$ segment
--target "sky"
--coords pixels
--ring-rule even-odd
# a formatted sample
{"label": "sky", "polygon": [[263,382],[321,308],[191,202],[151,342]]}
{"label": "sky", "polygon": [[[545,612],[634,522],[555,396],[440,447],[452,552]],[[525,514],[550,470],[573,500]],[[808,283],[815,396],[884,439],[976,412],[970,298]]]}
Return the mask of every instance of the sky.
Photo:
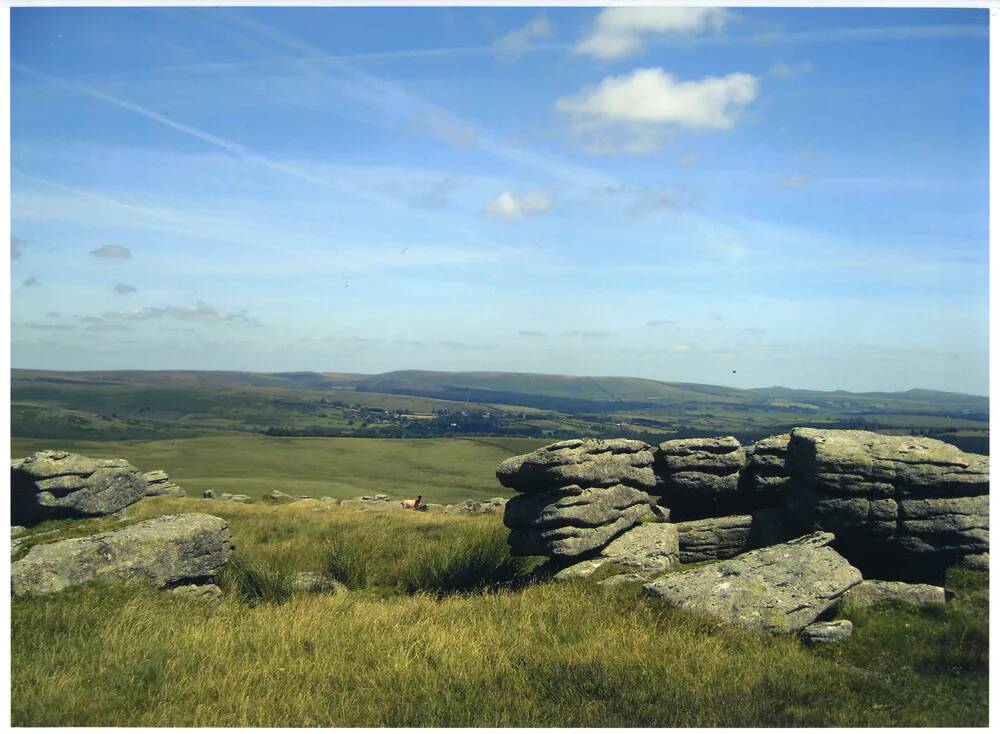
{"label": "sky", "polygon": [[497,7],[329,8],[15,8],[11,10],[12,365],[40,369],[213,369],[376,373],[399,369],[484,370],[625,376],[748,387],[772,386],[863,391],[921,388],[988,393],[988,18],[986,9],[508,8]]}

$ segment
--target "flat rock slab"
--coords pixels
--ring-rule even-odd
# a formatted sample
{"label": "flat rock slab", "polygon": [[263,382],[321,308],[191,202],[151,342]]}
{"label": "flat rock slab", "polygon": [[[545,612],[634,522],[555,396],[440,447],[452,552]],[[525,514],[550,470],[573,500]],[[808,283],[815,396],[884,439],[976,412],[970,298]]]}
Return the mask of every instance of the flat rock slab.
{"label": "flat rock slab", "polygon": [[800,634],[801,639],[808,644],[814,645],[834,643],[842,641],[850,637],[853,632],[853,623],[849,620],[834,620],[836,621],[817,622],[805,627]]}
{"label": "flat rock slab", "polygon": [[641,441],[621,439],[573,439],[552,444],[528,454],[511,457],[500,464],[496,471],[496,476],[501,484],[521,492],[532,492],[572,485],[587,487],[607,487],[622,485],[645,490],[653,489],[657,482],[653,469],[653,448]]}
{"label": "flat rock slab", "polygon": [[228,563],[233,547],[226,520],[206,514],[193,513],[165,516],[137,523],[120,530],[32,547],[24,558],[11,565],[12,591],[14,595],[54,593],[69,587],[93,581],[137,581],[161,588],[209,581]]}
{"label": "flat rock slab", "polygon": [[831,533],[814,533],[780,545],[755,550],[725,561],[679,573],[668,574],[644,586],[647,592],[674,606],[706,614],[731,623],[776,633],[796,632],[811,624],[835,605],[846,591],[862,581],[862,574],[828,545],[835,539]]}
{"label": "flat rock slab", "polygon": [[676,528],[679,535],[679,555],[681,563],[693,563],[731,558],[749,550],[753,515],[737,515],[676,523]]}
{"label": "flat rock slab", "polygon": [[626,532],[613,541],[601,551],[601,557],[619,566],[623,566],[645,574],[653,574],[665,571],[679,562],[679,543],[677,527],[673,524],[645,522]]}
{"label": "flat rock slab", "polygon": [[944,606],[946,602],[946,593],[943,587],[925,584],[914,584],[895,581],[866,580],[851,589],[843,596],[843,603],[857,609],[862,609],[881,604],[906,604],[916,606]]}
{"label": "flat rock slab", "polygon": [[46,450],[13,461],[11,465],[11,497],[13,521],[31,523],[51,518],[86,517],[108,515],[136,502],[146,494],[147,482],[136,468],[123,459],[97,459],[64,451]]}

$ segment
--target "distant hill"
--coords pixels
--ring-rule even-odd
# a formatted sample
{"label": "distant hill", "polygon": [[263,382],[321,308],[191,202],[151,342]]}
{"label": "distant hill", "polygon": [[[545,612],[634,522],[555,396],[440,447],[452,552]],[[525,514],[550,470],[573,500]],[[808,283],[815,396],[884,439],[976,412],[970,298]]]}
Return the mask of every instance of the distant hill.
{"label": "distant hill", "polygon": [[774,387],[750,389],[625,377],[601,377],[499,372],[444,372],[408,370],[376,374],[297,372],[262,373],[231,371],[50,371],[14,369],[11,376],[14,435],[40,437],[137,439],[225,432],[269,433],[273,435],[421,437],[458,434],[561,438],[579,435],[631,435],[648,440],[699,435],[732,435],[748,440],[803,425],[854,428],[937,435],[960,445],[985,450],[990,405],[987,397],[918,389],[896,392],[817,391]]}

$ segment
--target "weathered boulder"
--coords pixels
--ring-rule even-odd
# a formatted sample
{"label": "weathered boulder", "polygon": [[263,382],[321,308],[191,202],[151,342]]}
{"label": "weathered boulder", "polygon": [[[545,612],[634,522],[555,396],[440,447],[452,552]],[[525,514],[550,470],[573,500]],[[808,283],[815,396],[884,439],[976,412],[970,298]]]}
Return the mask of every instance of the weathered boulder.
{"label": "weathered boulder", "polygon": [[813,645],[834,643],[842,641],[850,637],[853,632],[853,623],[849,620],[836,620],[834,621],[816,622],[804,628],[800,633],[800,637],[806,644]]}
{"label": "weathered boulder", "polygon": [[684,572],[667,574],[644,586],[646,591],[672,605],[709,615],[731,623],[778,633],[796,632],[808,626],[832,609],[847,590],[861,582],[861,573],[829,546],[834,536],[830,533],[814,533],[780,545],[754,550],[730,559]]}
{"label": "weathered boulder", "polygon": [[728,514],[745,503],[740,486],[741,471],[746,462],[746,452],[736,438],[729,436],[718,438],[700,438],[671,440],[660,443],[654,454],[654,467],[660,483],[654,491],[660,494],[662,503],[682,513],[696,516]]}
{"label": "weathered boulder", "polygon": [[951,563],[966,555],[988,552],[988,457],[966,453],[949,444],[924,437],[882,435],[871,432],[798,428],[792,431],[788,449],[787,467],[793,480],[785,490],[785,504],[800,530],[822,529],[836,533],[839,548],[856,563],[874,559],[891,564],[900,559],[920,559],[926,565]]}
{"label": "weathered boulder", "polygon": [[513,555],[545,555],[565,558],[579,556],[603,547],[620,534],[637,524],[640,518],[649,513],[650,498],[643,492],[624,485],[616,485],[606,488],[587,488],[572,486],[514,497],[507,502],[504,515],[504,524],[511,529],[509,540]]}
{"label": "weathered boulder", "polygon": [[33,524],[46,519],[108,515],[136,502],[145,495],[148,484],[136,468],[123,459],[97,459],[63,451],[43,450],[26,457],[14,460],[11,465],[11,497],[12,521],[25,524]]}
{"label": "weathered boulder", "polygon": [[25,557],[11,566],[12,591],[14,595],[55,593],[68,587],[93,581],[137,581],[161,588],[209,582],[228,562],[234,546],[230,539],[227,522],[220,518],[203,514],[182,514],[165,516],[137,523],[120,530],[32,547]]}
{"label": "weathered boulder", "polygon": [[972,570],[983,571],[989,571],[989,553],[966,555],[960,560],[959,565]]}
{"label": "weathered boulder", "polygon": [[520,492],[534,492],[573,485],[584,487],[613,487],[619,485],[645,490],[652,490],[657,483],[653,470],[653,455],[651,447],[641,441],[621,439],[588,439],[563,440],[527,454],[511,457],[500,464],[495,474],[503,486],[513,488]]}
{"label": "weathered boulder", "polygon": [[380,494],[375,496],[369,495],[361,496],[350,499],[343,500],[339,503],[342,507],[363,509],[384,510],[404,510],[400,502],[390,500],[389,495]]}
{"label": "weathered boulder", "polygon": [[147,483],[146,496],[176,496],[183,497],[187,495],[182,488],[170,480],[167,474],[164,470],[156,470],[142,474]]}
{"label": "weathered boulder", "polygon": [[641,523],[627,531],[602,549],[597,557],[580,561],[559,571],[553,578],[558,581],[590,577],[602,568],[614,568],[624,575],[635,576],[647,580],[675,565],[680,560],[677,527],[670,523]]}
{"label": "weathered boulder", "polygon": [[780,502],[790,481],[790,475],[786,464],[790,434],[782,434],[758,440],[746,449],[747,461],[741,478],[746,493],[760,502]]}
{"label": "weathered boulder", "polygon": [[308,497],[294,497],[278,490],[273,490],[264,496],[264,499],[271,502],[291,502],[297,499],[308,499]]}
{"label": "weathered boulder", "polygon": [[865,580],[848,591],[843,598],[843,603],[853,608],[862,609],[877,605],[888,604],[903,604],[917,606],[944,606],[946,602],[946,593],[943,587],[924,584],[913,584],[894,581],[872,580]]}
{"label": "weathered boulder", "polygon": [[468,499],[456,505],[449,506],[448,512],[454,514],[498,514],[504,512],[507,501],[507,499],[502,497],[494,497],[487,499]]}
{"label": "weathered boulder", "polygon": [[753,519],[751,515],[740,515],[683,522],[675,525],[679,538],[679,555],[681,563],[694,563],[727,559],[738,555],[750,549],[751,528]]}

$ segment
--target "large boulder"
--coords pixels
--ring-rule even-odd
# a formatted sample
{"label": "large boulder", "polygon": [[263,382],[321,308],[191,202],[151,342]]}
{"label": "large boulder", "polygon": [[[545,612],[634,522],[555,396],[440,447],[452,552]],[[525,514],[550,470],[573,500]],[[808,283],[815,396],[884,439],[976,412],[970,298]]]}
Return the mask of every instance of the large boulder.
{"label": "large boulder", "polygon": [[664,522],[644,522],[629,530],[603,548],[597,557],[583,560],[561,570],[553,576],[556,581],[590,577],[603,568],[613,567],[621,573],[626,573],[637,578],[649,579],[676,565],[679,560],[679,546],[676,525]]}
{"label": "large boulder", "polygon": [[97,459],[57,450],[43,450],[26,457],[14,460],[11,465],[12,522],[24,524],[34,524],[46,519],[84,517],[107,515],[118,511],[142,498],[147,491],[147,482],[136,468],[123,459]]}
{"label": "large boulder", "polygon": [[186,496],[185,491],[175,483],[170,480],[168,474],[163,470],[155,470],[153,471],[144,473],[143,476],[147,483],[146,496],[177,496],[182,497]]}
{"label": "large boulder", "polygon": [[204,513],[165,516],[137,523],[120,530],[32,547],[25,557],[11,566],[12,591],[14,595],[54,593],[69,587],[93,581],[131,581],[144,583],[160,588],[209,583],[229,560],[234,546],[229,535],[227,521]]}
{"label": "large boulder", "polygon": [[651,447],[641,441],[621,439],[588,439],[563,440],[527,454],[511,457],[500,464],[495,473],[501,485],[523,492],[534,492],[573,485],[584,487],[612,487],[618,485],[651,491],[657,483],[653,470],[653,455]]}
{"label": "large boulder", "polygon": [[740,491],[740,473],[746,462],[746,452],[735,437],[701,438],[670,440],[659,444],[654,455],[654,464],[659,483],[656,492],[662,495],[662,503],[683,513],[706,514],[725,514],[737,508],[743,498]]}
{"label": "large boulder", "polygon": [[949,444],[925,437],[883,435],[871,432],[798,428],[792,431],[788,447],[787,467],[793,480],[786,489],[785,502],[790,514],[801,530],[821,529],[836,533],[839,548],[854,562],[879,562],[904,568],[903,560],[920,560],[910,571],[953,563],[965,555],[988,552],[988,457],[966,453]]}
{"label": "large boulder", "polygon": [[540,555],[567,558],[583,555],[602,548],[620,534],[636,525],[650,511],[650,497],[641,491],[624,485],[615,485],[604,488],[589,488],[573,485],[530,494],[518,495],[507,502],[504,515],[504,524],[510,529],[509,542],[513,555]]}
{"label": "large boulder", "polygon": [[728,560],[678,573],[671,573],[643,586],[646,591],[672,605],[712,616],[727,622],[777,633],[798,632],[834,610],[843,594],[862,581],[861,573],[830,546],[832,533],[814,533],[780,545],[754,550]]}

